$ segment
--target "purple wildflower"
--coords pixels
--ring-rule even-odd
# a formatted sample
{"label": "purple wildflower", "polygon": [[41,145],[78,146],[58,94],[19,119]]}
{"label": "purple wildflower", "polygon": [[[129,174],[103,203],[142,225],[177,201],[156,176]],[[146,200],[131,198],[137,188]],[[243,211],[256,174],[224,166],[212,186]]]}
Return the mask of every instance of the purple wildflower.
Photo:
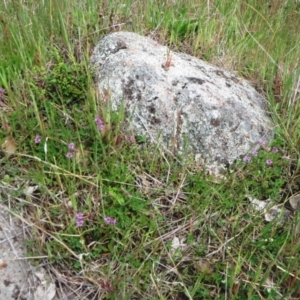
{"label": "purple wildflower", "polygon": [[261,145],[265,145],[265,141],[261,139],[259,141],[260,146]]}
{"label": "purple wildflower", "polygon": [[75,151],[75,145],[72,141],[68,146],[69,150],[74,151]]}
{"label": "purple wildflower", "polygon": [[77,227],[82,227],[84,222],[83,220],[77,220],[76,223]]}
{"label": "purple wildflower", "polygon": [[83,219],[84,214],[82,213],[77,213],[76,216],[77,219],[79,220]]}
{"label": "purple wildflower", "polygon": [[273,147],[272,150],[273,152],[277,153],[278,152],[278,148],[277,147]]}
{"label": "purple wildflower", "polygon": [[250,162],[251,161],[251,157],[249,156],[245,156],[243,160],[246,162]]}
{"label": "purple wildflower", "polygon": [[258,155],[258,151],[256,150],[255,149],[252,153],[253,156],[257,156]]}
{"label": "purple wildflower", "polygon": [[73,156],[74,155],[70,152],[69,151],[66,155],[67,158],[72,158]]}
{"label": "purple wildflower", "polygon": [[117,223],[116,219],[115,219],[111,217],[107,217],[105,218],[104,219],[105,223],[109,224],[110,225],[116,225],[116,221]]}
{"label": "purple wildflower", "polygon": [[34,138],[34,143],[37,144],[39,144],[41,141],[41,139],[39,135],[36,135],[35,140]]}
{"label": "purple wildflower", "polygon": [[103,121],[100,117],[96,117],[95,120],[94,120],[97,125],[97,129],[100,131],[102,131],[104,128]]}
{"label": "purple wildflower", "polygon": [[79,227],[83,226],[84,221],[83,220],[84,214],[82,213],[78,213],[75,215],[76,219],[76,225]]}
{"label": "purple wildflower", "polygon": [[266,162],[266,164],[271,165],[273,163],[271,159],[267,159]]}
{"label": "purple wildflower", "polygon": [[69,143],[68,147],[69,151],[66,155],[67,158],[71,158],[73,157],[73,153],[71,152],[77,152],[76,148],[75,150],[75,145],[72,141],[71,143]]}

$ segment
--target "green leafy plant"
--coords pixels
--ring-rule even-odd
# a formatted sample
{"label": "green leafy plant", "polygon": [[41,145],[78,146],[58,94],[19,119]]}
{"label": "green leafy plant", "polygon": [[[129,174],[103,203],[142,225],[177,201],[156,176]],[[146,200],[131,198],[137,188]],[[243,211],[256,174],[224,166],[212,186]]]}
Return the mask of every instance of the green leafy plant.
{"label": "green leafy plant", "polygon": [[57,50],[53,50],[54,58],[50,65],[47,68],[41,67],[34,68],[31,81],[29,83],[31,87],[35,92],[37,98],[38,106],[48,101],[52,102],[56,104],[68,106],[83,103],[86,99],[88,88],[88,75],[86,66],[82,63],[76,62],[74,58],[63,58],[61,54]]}
{"label": "green leafy plant", "polygon": [[[289,164],[288,159],[284,158],[283,152],[275,146],[266,148],[262,139],[260,142],[260,149],[253,151],[251,154],[244,157],[243,162],[238,164],[237,168],[240,173],[240,177],[243,181],[246,189],[249,193],[258,198],[262,199],[267,196],[275,200],[280,199],[280,197],[286,184],[286,178],[283,177]],[[273,144],[277,144],[275,140]]]}

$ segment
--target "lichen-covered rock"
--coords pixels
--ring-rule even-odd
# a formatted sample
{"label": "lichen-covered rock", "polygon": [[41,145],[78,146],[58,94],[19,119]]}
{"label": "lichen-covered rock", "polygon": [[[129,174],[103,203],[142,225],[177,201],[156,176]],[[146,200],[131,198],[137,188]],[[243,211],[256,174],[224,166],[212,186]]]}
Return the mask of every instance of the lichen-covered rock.
{"label": "lichen-covered rock", "polygon": [[248,82],[228,72],[189,55],[171,52],[167,48],[150,39],[131,32],[116,32],[104,37],[95,48],[91,57],[91,65],[96,68],[96,79],[100,95],[105,99],[109,97],[113,109],[117,110],[121,105],[125,105],[128,118],[128,130],[133,130],[135,134],[145,136],[151,141],[155,140],[159,142],[170,150],[180,152],[186,150],[193,153],[195,157],[213,171],[218,172],[222,166],[230,164],[250,151],[256,149],[259,140],[263,139],[267,142],[271,140],[273,136],[271,122],[266,111],[266,101]]}

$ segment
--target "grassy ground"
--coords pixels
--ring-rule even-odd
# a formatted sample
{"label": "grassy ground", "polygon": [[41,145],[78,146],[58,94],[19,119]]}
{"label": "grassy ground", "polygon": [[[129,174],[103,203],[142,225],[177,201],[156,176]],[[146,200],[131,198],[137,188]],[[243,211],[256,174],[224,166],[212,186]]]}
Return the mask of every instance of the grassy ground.
{"label": "grassy ground", "polygon": [[[47,264],[61,282],[76,290],[80,299],[300,299],[299,253],[300,249],[299,212],[292,210],[290,199],[295,201],[299,188],[299,148],[300,144],[299,99],[300,8],[293,0],[254,1],[209,0],[155,1],[147,0],[107,1],[81,0],[75,1],[59,0],[5,1],[0,2],[0,127],[1,160],[0,179],[1,200],[10,205],[12,212],[31,225],[30,237],[27,242],[29,257],[44,256],[43,262],[31,258],[32,262]],[[275,139],[272,145],[262,145],[260,150],[230,169],[226,178],[218,183],[191,162],[163,154],[157,147],[134,141],[122,132],[124,113],[114,114],[97,98],[88,61],[92,49],[103,35],[119,30],[134,31],[151,37],[177,51],[182,51],[225,68],[251,81],[254,86],[267,97],[275,127]],[[282,213],[270,222],[265,221],[265,211],[254,209],[250,202],[251,197],[261,200],[271,199],[279,207],[288,207],[290,212],[288,220],[281,222]]]}

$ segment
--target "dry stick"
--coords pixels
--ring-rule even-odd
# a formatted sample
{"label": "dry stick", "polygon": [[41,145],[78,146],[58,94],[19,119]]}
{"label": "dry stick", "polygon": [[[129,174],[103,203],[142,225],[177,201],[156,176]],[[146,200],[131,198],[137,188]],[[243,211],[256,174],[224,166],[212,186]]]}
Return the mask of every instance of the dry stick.
{"label": "dry stick", "polygon": [[184,185],[184,182],[186,178],[186,174],[181,181],[181,182],[176,195],[174,199],[172,201],[172,205],[173,207],[178,198],[180,192]]}
{"label": "dry stick", "polygon": [[295,274],[291,273],[288,271],[279,266],[276,265],[277,268],[285,273],[289,274],[290,276],[297,278],[296,279],[300,281],[300,278],[296,276],[296,277],[295,276]]}
{"label": "dry stick", "polygon": [[[50,267],[51,271],[55,274],[53,275],[57,277],[55,278],[59,278],[59,281],[63,283],[67,288],[68,289],[68,293],[67,298],[62,298],[65,299],[69,299],[68,296],[75,296],[70,293],[73,293],[77,295],[80,294],[76,291],[79,291],[80,293],[81,286],[77,287],[77,290],[74,289],[70,284],[70,277],[68,277],[59,273],[59,271],[51,266]],[[64,291],[61,285],[60,288],[60,292],[64,294],[66,293]],[[77,282],[71,282],[76,285],[79,283]],[[78,299],[84,299],[82,297]],[[77,299],[79,298],[75,298]]]}
{"label": "dry stick", "polygon": [[[274,287],[270,287],[270,285],[258,283],[250,281],[245,279],[241,279],[241,281],[246,283],[251,284],[258,287],[262,286],[263,287],[268,288],[272,288]],[[259,292],[257,289],[256,291],[260,294],[261,298],[261,299],[265,299]],[[278,295],[283,296],[280,293],[275,290],[275,291]]]}
{"label": "dry stick", "polygon": [[222,250],[223,247],[232,240],[241,234],[241,232],[239,233],[233,237],[228,240],[224,243],[216,250],[206,255],[206,257],[209,257],[217,253]]}
{"label": "dry stick", "polygon": [[[179,278],[183,282],[175,282],[181,285],[184,289],[188,298],[191,300],[192,300],[192,298],[187,288],[182,279],[182,277],[180,273],[178,272],[177,267],[173,259],[171,254],[168,250],[165,243],[163,243],[163,246],[168,255],[168,256],[172,263],[174,267],[171,269],[169,270],[175,273]],[[157,228],[160,228],[159,227],[157,223]],[[158,229],[158,233],[159,231],[159,229]]]}
{"label": "dry stick", "polygon": [[[187,228],[191,225],[191,223],[187,223],[187,224],[179,226],[171,232],[167,233],[166,233],[163,235],[158,237],[152,241],[146,244],[147,245],[154,242],[160,241],[170,236],[175,234],[177,232],[181,230],[183,230]],[[192,221],[193,225],[198,223],[199,219],[198,217],[194,217],[193,219],[192,217]],[[184,219],[186,218],[182,218],[181,220]]]}
{"label": "dry stick", "polygon": [[[49,174],[61,174],[65,176],[72,176],[81,180],[93,186],[98,187],[98,183],[94,183],[88,180],[88,178],[91,178],[91,176],[84,176],[78,175],[62,168],[58,166],[43,160],[35,156],[28,155],[19,153],[14,153],[14,155],[18,155],[19,156],[29,158],[37,161],[49,166],[53,168],[61,171],[63,173],[55,173],[45,171],[44,173]],[[100,179],[106,182],[108,182],[122,184],[126,186],[130,186],[134,187],[137,185],[122,182],[118,181],[114,181],[103,178]],[[148,189],[157,190],[154,188],[150,188]]]}
{"label": "dry stick", "polygon": [[216,250],[206,255],[206,257],[209,257],[217,253],[222,250],[223,246],[224,247],[231,241],[240,235],[248,226],[247,225],[244,229],[234,236],[225,242]]}
{"label": "dry stick", "polygon": [[[10,237],[9,236],[7,240],[4,240],[0,241],[0,245],[1,244],[9,240],[11,240],[21,235],[23,233],[18,233],[20,234],[15,234],[14,236]],[[28,228],[31,226],[28,226],[24,228]]]}
{"label": "dry stick", "polygon": [[165,299],[161,293],[158,287],[155,279],[154,279],[152,274],[150,272],[150,278],[153,283],[154,286],[158,295],[159,295],[160,299]]}
{"label": "dry stick", "polygon": [[[48,162],[41,159],[36,156],[34,156],[18,153],[13,154],[16,155],[23,157],[29,158],[35,160],[51,167],[54,169],[59,170],[62,172],[61,174],[65,176],[72,176],[81,180],[93,186],[98,187],[98,184],[92,182],[87,179],[91,177],[92,176],[84,176],[78,175],[62,168],[58,166]],[[102,179],[103,181],[121,184],[128,186],[135,186],[137,185],[122,182],[118,181],[114,181],[103,178]],[[168,162],[166,163],[169,165],[168,176],[167,178],[169,178],[170,170],[170,166]],[[51,174],[53,173],[51,172],[47,172],[47,171],[44,173]],[[181,164],[177,159],[173,156],[177,161],[178,162]],[[150,189],[157,190],[154,188],[148,188]],[[166,159],[164,155],[162,156]],[[58,174],[60,173],[56,173],[54,174]],[[168,151],[167,148],[166,151]]]}
{"label": "dry stick", "polygon": [[46,231],[42,228],[41,227],[26,220],[22,217],[16,213],[10,210],[6,207],[0,204],[0,207],[7,211],[7,212],[11,213],[15,216],[17,217],[25,223],[30,226],[33,226],[37,228],[52,238],[68,250],[75,258],[79,260],[79,256],[74,252],[64,243],[54,236]]}
{"label": "dry stick", "polygon": [[266,54],[272,62],[273,63],[277,66],[279,70],[283,72],[283,71],[282,67],[277,64],[276,62],[271,56],[264,48],[255,38],[249,31],[245,25],[243,23],[244,27],[244,28],[246,31],[258,45]]}
{"label": "dry stick", "polygon": [[28,257],[20,257],[12,259],[8,259],[5,261],[17,261],[17,260],[19,261],[24,260],[37,259],[48,258],[48,256],[32,256]]}
{"label": "dry stick", "polygon": [[8,237],[6,233],[6,229],[4,229],[3,232],[6,238],[6,240],[9,244],[12,249],[15,256],[16,257],[18,257],[18,254],[15,249],[13,245],[10,240],[12,239]]}
{"label": "dry stick", "polygon": [[295,89],[294,90],[294,95],[292,100],[290,104],[289,103],[289,107],[290,105],[294,105],[296,101],[296,97],[299,91],[300,77],[299,77],[297,81],[297,84]]}

